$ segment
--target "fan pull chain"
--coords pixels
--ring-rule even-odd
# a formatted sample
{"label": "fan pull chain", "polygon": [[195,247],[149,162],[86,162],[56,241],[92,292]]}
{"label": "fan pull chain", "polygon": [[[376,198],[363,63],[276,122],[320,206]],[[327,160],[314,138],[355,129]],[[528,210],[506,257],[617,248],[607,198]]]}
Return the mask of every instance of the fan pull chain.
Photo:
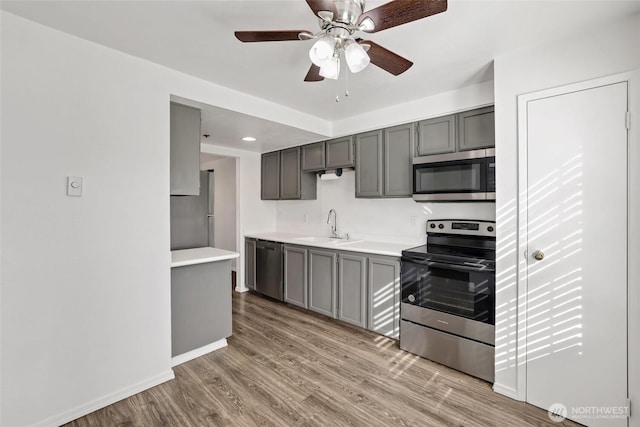
{"label": "fan pull chain", "polygon": [[335,100],[337,104],[338,103],[340,102],[339,93],[339,61],[336,66],[338,74],[337,78],[336,79],[336,96]]}
{"label": "fan pull chain", "polygon": [[349,90],[349,81],[348,77],[349,73],[349,70],[346,66],[345,68],[345,97],[347,97],[350,95]]}

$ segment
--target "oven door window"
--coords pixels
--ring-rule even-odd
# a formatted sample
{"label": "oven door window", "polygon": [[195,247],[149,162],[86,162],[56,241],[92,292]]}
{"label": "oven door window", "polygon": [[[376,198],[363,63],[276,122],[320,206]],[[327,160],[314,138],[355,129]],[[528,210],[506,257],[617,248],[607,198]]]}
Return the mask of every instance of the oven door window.
{"label": "oven door window", "polygon": [[415,189],[414,193],[453,193],[482,192],[486,191],[486,164],[485,159],[474,159],[470,160],[414,165],[414,183]]}
{"label": "oven door window", "polygon": [[494,297],[495,279],[494,272],[468,271],[457,271],[453,265],[452,269],[429,266],[418,280],[418,305],[424,307],[490,324],[495,324],[494,303]]}

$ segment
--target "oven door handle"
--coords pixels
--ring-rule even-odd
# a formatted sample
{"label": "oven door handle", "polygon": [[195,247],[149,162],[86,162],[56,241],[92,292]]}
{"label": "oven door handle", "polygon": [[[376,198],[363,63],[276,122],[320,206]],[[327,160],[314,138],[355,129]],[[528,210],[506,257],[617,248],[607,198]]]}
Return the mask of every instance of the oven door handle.
{"label": "oven door handle", "polygon": [[436,268],[447,269],[456,271],[473,272],[485,272],[490,273],[495,271],[495,269],[484,266],[461,265],[457,264],[451,264],[435,262],[425,262],[424,264],[428,267],[432,267]]}

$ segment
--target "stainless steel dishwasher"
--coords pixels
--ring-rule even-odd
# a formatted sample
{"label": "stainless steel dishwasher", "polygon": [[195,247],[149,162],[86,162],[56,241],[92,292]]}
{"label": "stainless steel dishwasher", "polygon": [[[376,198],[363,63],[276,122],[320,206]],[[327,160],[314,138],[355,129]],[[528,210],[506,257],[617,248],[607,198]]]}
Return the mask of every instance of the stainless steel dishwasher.
{"label": "stainless steel dishwasher", "polygon": [[260,293],[278,300],[284,301],[283,280],[283,244],[264,240],[257,240],[256,245],[256,269],[255,290]]}

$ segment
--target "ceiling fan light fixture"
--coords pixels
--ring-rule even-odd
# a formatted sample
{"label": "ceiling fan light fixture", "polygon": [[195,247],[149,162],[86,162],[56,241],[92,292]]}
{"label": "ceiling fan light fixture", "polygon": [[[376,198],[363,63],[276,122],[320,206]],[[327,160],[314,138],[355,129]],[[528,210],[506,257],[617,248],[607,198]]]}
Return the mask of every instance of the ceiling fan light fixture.
{"label": "ceiling fan light fixture", "polygon": [[309,51],[309,58],[316,66],[321,67],[332,59],[335,49],[335,43],[333,39],[325,36],[316,41]]}
{"label": "ceiling fan light fixture", "polygon": [[348,44],[345,49],[345,57],[347,64],[349,68],[352,73],[357,73],[363,70],[370,62],[370,58],[362,46],[355,41]]}
{"label": "ceiling fan light fixture", "polygon": [[340,69],[340,60],[338,56],[334,55],[331,59],[322,66],[321,66],[319,74],[323,77],[329,79],[337,80],[339,75]]}

